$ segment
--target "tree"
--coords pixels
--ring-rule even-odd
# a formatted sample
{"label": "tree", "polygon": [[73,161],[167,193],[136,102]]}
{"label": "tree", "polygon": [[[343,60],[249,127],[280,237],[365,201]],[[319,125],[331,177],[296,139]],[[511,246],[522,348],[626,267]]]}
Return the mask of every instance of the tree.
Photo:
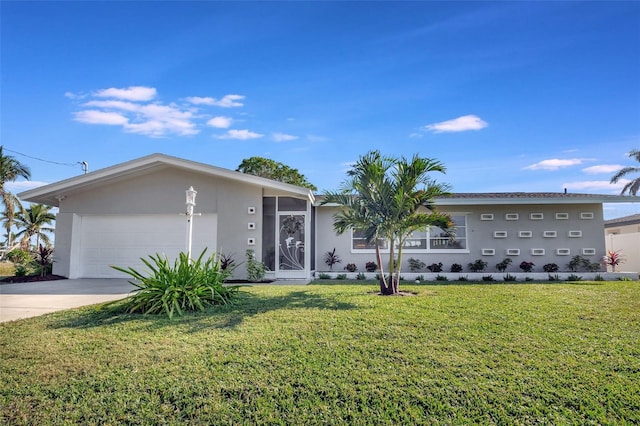
{"label": "tree", "polygon": [[[623,168],[616,173],[611,179],[610,183],[613,184],[617,183],[623,177],[633,173],[640,173],[640,167],[627,166]],[[636,196],[640,188],[640,177],[636,177],[638,178],[633,179],[624,186],[620,194],[623,195],[628,191],[629,195]],[[629,152],[628,157],[640,162],[640,150],[634,149]]]}
{"label": "tree", "polygon": [[[348,174],[348,179],[343,183],[338,191],[326,193],[322,204],[336,203],[342,206],[341,210],[334,215],[334,229],[340,234],[352,229],[358,229],[368,243],[374,243],[377,263],[380,267],[380,292],[386,295],[397,294],[402,262],[402,252],[405,241],[414,232],[436,226],[453,235],[451,219],[448,215],[438,212],[433,203],[433,198],[446,194],[449,186],[433,181],[428,174],[435,172],[445,173],[445,166],[436,160],[415,156],[410,159],[386,157],[381,155],[379,151],[372,151],[359,158]],[[389,246],[388,277],[384,273],[380,247],[384,242]],[[396,246],[398,258],[396,263]]]}
{"label": "tree", "polygon": [[270,179],[286,183],[308,188],[315,191],[317,187],[307,181],[306,177],[300,173],[297,169],[292,168],[282,163],[266,158],[254,156],[243,160],[236,170],[240,172]]}
{"label": "tree", "polygon": [[3,206],[4,204],[4,228],[6,229],[8,237],[7,242],[7,246],[11,246],[11,230],[14,220],[16,211],[22,211],[22,207],[17,198],[10,192],[5,190],[5,183],[15,181],[17,178],[22,177],[28,180],[31,176],[29,168],[25,165],[21,163],[12,156],[4,155],[3,150],[3,146],[0,145],[0,190]]}
{"label": "tree", "polygon": [[39,247],[41,241],[48,245],[51,241],[46,233],[55,231],[52,226],[56,216],[51,211],[52,207],[41,204],[33,204],[23,212],[18,214],[15,219],[18,230],[16,234],[16,238],[21,238],[21,243],[25,249],[29,249],[29,243],[32,237],[36,235],[36,247]]}

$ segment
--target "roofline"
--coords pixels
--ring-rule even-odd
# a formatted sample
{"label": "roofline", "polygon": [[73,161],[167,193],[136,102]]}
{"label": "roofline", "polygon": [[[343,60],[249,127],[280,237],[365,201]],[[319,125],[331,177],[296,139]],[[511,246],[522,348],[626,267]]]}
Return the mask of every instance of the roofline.
{"label": "roofline", "polygon": [[271,189],[283,191],[307,197],[311,202],[315,201],[314,194],[310,189],[219,167],[158,153],[157,153],[104,168],[82,175],[70,178],[29,190],[17,194],[20,199],[27,201],[41,202],[48,205],[59,206],[60,199],[67,192],[84,188],[101,181],[107,181],[161,165],[167,165],[185,169],[196,172],[243,182]]}

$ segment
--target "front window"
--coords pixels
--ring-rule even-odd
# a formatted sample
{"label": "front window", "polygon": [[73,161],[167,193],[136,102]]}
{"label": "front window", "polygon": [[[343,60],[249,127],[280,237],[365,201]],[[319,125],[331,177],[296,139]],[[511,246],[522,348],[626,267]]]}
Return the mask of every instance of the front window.
{"label": "front window", "polygon": [[[438,251],[467,250],[466,215],[450,215],[455,229],[455,236],[451,236],[439,227],[432,227],[428,230],[414,231],[404,242],[403,247],[403,251],[408,252],[427,252]],[[357,229],[352,231],[352,247],[353,251],[370,251],[375,250],[375,246],[373,242],[367,243],[363,235],[363,231]],[[388,250],[388,242],[384,240],[379,240],[380,250]]]}

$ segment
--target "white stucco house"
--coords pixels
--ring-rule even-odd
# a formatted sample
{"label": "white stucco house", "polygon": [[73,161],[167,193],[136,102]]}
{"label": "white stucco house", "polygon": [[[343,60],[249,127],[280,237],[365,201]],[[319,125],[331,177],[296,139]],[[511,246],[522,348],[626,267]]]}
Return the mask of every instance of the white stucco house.
{"label": "white stucco house", "polygon": [[[333,215],[341,206],[323,205],[308,189],[196,162],[160,154],[154,154],[23,192],[18,196],[23,200],[59,207],[56,223],[54,273],[72,278],[99,278],[124,277],[110,265],[142,267],[140,258],[156,253],[164,253],[171,258],[186,248],[185,190],[191,186],[198,191],[193,226],[193,253],[198,254],[206,247],[209,251],[232,255],[237,263],[243,262],[246,249],[255,250],[256,258],[268,265],[268,278],[310,280],[316,272],[329,269],[324,261],[326,252],[335,249],[342,261],[337,268],[353,263],[361,271],[365,271],[365,263],[374,260],[374,250],[360,236],[357,230],[337,236],[333,229]],[[455,194],[435,200],[439,209],[451,215],[457,228],[456,239],[452,242],[436,229],[417,233],[404,245],[405,263],[411,256],[428,264],[442,262],[446,271],[453,263],[465,265],[481,258],[489,264],[489,269],[507,257],[514,260],[507,271],[521,272],[518,267],[521,261],[533,262],[539,272],[546,263],[557,263],[562,270],[575,254],[597,262],[606,254],[602,203],[628,202],[631,197],[558,193],[477,193],[473,194]],[[236,278],[243,278],[245,270],[241,267],[236,270]]]}
{"label": "white stucco house", "polygon": [[635,272],[640,271],[640,214],[635,214],[605,221],[605,238],[607,251],[620,251],[626,261],[616,268],[617,271],[631,271]]}

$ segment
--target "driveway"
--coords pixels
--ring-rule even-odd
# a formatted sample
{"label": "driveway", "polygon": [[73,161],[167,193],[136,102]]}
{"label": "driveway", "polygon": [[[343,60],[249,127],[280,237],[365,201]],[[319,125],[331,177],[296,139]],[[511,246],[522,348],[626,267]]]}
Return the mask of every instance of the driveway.
{"label": "driveway", "polygon": [[121,299],[127,296],[134,288],[126,279],[70,279],[51,281],[14,284],[0,284],[0,322],[32,317],[51,312],[63,310],[115,300]]}

